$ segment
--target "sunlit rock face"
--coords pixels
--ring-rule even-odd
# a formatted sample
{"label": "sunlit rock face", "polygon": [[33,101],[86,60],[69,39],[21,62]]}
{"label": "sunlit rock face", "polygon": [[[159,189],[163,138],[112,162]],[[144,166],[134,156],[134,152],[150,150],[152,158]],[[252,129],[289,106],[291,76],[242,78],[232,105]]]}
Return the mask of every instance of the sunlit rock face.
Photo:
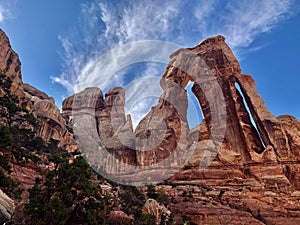
{"label": "sunlit rock face", "polygon": [[[73,127],[74,123],[81,124],[81,129],[77,128],[74,133],[80,136],[84,136],[84,132],[88,132],[87,139],[91,132],[95,137],[90,141],[102,143],[87,152],[81,148],[83,154],[88,154],[91,161],[91,163],[100,164],[97,160],[101,160],[102,170],[107,171],[114,174],[126,171],[126,167],[132,165],[136,166],[136,153],[134,150],[133,128],[130,116],[125,116],[125,112],[124,108],[125,102],[125,89],[118,87],[110,89],[103,97],[102,91],[98,88],[87,88],[81,92],[69,97],[63,101],[62,114],[70,131],[73,131]],[[123,166],[116,166],[115,160],[121,160]],[[83,144],[82,148],[89,149],[89,147]],[[84,142],[86,140],[78,139],[80,143]],[[107,155],[102,153],[107,151]],[[95,154],[92,158],[91,154]]]}
{"label": "sunlit rock face", "polygon": [[10,198],[4,193],[0,190],[0,223],[3,224],[11,219],[11,217],[15,208],[15,206],[14,201]]}

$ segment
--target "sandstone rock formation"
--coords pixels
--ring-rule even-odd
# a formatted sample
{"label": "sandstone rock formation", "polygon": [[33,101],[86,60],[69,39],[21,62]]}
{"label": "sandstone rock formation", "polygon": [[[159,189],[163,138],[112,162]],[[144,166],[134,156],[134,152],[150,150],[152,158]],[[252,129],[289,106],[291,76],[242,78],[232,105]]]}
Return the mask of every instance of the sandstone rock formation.
{"label": "sandstone rock formation", "polygon": [[[172,174],[174,170],[178,171],[185,163],[184,154],[189,143],[188,138],[189,132],[186,118],[187,102],[186,91],[177,85],[166,89],[157,106],[141,121],[134,132],[130,115],[126,117],[124,109],[125,99],[125,90],[119,87],[111,89],[106,93],[104,98],[101,90],[97,88],[88,88],[64,100],[63,105],[63,116],[67,122],[70,131],[74,131],[82,151],[89,159],[95,169],[105,173],[113,174],[120,179],[132,179],[138,182],[142,182],[147,179],[151,182],[164,180],[159,178],[157,171],[161,168],[165,170],[165,173],[161,173],[163,177],[167,178],[166,172]],[[140,174],[129,178],[138,167]],[[152,175],[148,175],[152,168],[155,167]],[[182,110],[178,112],[176,108],[181,108]]]}
{"label": "sandstone rock formation", "polygon": [[[241,81],[244,76],[240,75],[241,70],[239,65],[230,48],[226,45],[224,37],[218,36],[213,38],[207,39],[197,46],[189,49],[182,49],[172,54],[171,62],[168,67],[164,75],[165,79],[170,80],[184,87],[188,81],[194,81],[194,85],[192,89],[200,104],[210,136],[214,130],[221,136],[223,133],[218,131],[222,129],[220,125],[223,119],[225,122],[226,130],[224,134],[224,140],[222,148],[227,148],[226,154],[234,155],[240,163],[249,162],[258,159],[257,153],[261,153],[264,149],[264,145],[260,137],[265,135],[262,130],[258,133],[252,123],[246,107],[243,102],[243,98],[240,92],[236,87],[236,83],[240,84],[243,94],[246,95],[246,90],[255,92],[254,88],[250,89],[249,88],[243,89],[245,85]],[[224,110],[219,106],[212,108],[214,99],[220,98],[219,93],[224,100],[220,102],[224,106]],[[254,115],[253,117],[256,123],[259,124],[258,118],[265,120],[262,116],[258,117]],[[223,92],[216,93],[217,88],[214,86],[219,86]],[[201,58],[202,65],[196,62],[197,57]],[[252,108],[253,102],[247,101],[250,109]],[[222,117],[215,123],[212,118]],[[199,141],[206,140],[199,136]],[[262,111],[267,109],[262,105]],[[215,84],[211,81],[214,79],[216,80]],[[272,143],[266,142],[267,146]]]}
{"label": "sandstone rock formation", "polygon": [[69,151],[73,151],[78,148],[72,134],[67,130],[66,123],[58,108],[55,104],[54,99],[43,92],[25,83],[23,86],[25,97],[26,104],[30,111],[34,113],[39,120],[41,125],[36,133],[47,142],[48,142],[52,139],[59,141],[59,146],[64,147]]}
{"label": "sandstone rock formation", "polygon": [[54,105],[55,103],[55,102],[54,98],[50,97],[45,93],[28,84],[23,84],[23,90],[25,93],[27,101],[28,100],[32,102],[30,103],[34,103],[36,101],[46,100],[52,102]]}
{"label": "sandstone rock formation", "polygon": [[14,201],[11,199],[4,193],[0,190],[0,223],[2,224],[9,221],[14,210],[15,206]]}
{"label": "sandstone rock formation", "polygon": [[176,204],[171,206],[173,213],[184,216],[190,219],[186,221],[182,221],[183,223],[188,221],[190,225],[191,224],[220,224],[241,225],[239,224],[248,225],[253,225],[251,224],[259,225],[263,225],[263,222],[253,217],[253,216],[250,212],[246,212],[220,205],[215,205],[207,203],[200,202],[202,203],[188,202],[184,202],[181,204]]}
{"label": "sandstone rock formation", "polygon": [[[82,153],[89,154],[90,159],[95,160],[95,165],[99,164],[97,160],[102,160],[101,163],[104,167],[99,169],[113,173],[117,173],[125,169],[121,167],[116,167],[114,160],[120,160],[125,167],[129,165],[136,165],[136,154],[134,150],[134,143],[132,139],[132,125],[130,117],[126,118],[124,108],[125,100],[124,102],[125,93],[123,88],[113,88],[106,93],[104,98],[101,90],[97,88],[87,88],[81,92],[64,100],[62,108],[63,112],[62,114],[66,121],[70,131],[73,131],[72,125],[76,124],[74,133],[80,143],[84,142],[84,146],[81,146]],[[88,147],[94,143],[100,143],[101,139],[101,144],[95,148],[94,146]],[[99,146],[103,150],[101,151],[97,150]],[[86,151],[83,149],[91,149],[91,151]],[[78,127],[79,123],[82,127]]]}
{"label": "sandstone rock formation", "polygon": [[114,211],[110,212],[109,217],[109,223],[112,224],[133,224],[134,218],[129,216],[125,213],[123,211],[117,210],[119,211]]}
{"label": "sandstone rock formation", "polygon": [[[162,87],[166,90],[171,90],[167,87],[171,83],[174,87],[174,83],[184,88],[190,80],[194,82],[193,91],[198,100],[202,110],[207,128],[207,134],[199,133],[198,142],[211,138],[213,130],[221,130],[220,123],[213,123],[213,118],[222,116],[221,120],[225,120],[226,130],[221,150],[218,155],[219,160],[225,148],[224,154],[233,156],[238,159],[239,164],[254,162],[261,162],[263,153],[265,149],[273,150],[279,161],[297,160],[295,153],[291,154],[291,140],[290,143],[287,136],[287,132],[282,126],[279,120],[272,115],[255,89],[255,84],[250,75],[243,75],[238,62],[222,36],[215,36],[217,37],[207,39],[197,46],[189,49],[181,49],[171,55],[171,60],[163,77]],[[226,112],[222,112],[222,108],[213,108],[211,100],[217,99],[216,92],[210,92],[211,89],[216,90],[211,81],[215,79],[217,81],[217,85],[221,88]],[[177,111],[182,111],[186,110],[186,104],[184,100],[178,100],[183,108],[175,107]],[[195,135],[197,136],[195,130],[193,132],[193,141],[196,141]],[[202,61],[196,62],[198,56]],[[251,117],[253,118],[255,125],[252,124]],[[246,111],[249,106],[250,112]],[[227,164],[224,160],[222,163]]]}
{"label": "sandstone rock formation", "polygon": [[137,138],[136,148],[140,151],[137,151],[137,156],[138,164],[142,166],[150,166],[166,161],[160,166],[164,167],[175,166],[179,167],[184,164],[184,154],[189,141],[188,138],[189,133],[186,116],[187,112],[187,95],[185,90],[179,85],[173,82],[165,82],[166,80],[162,79],[161,81],[164,92],[160,98],[157,106],[153,107],[149,113],[142,119],[135,130],[135,134]]}
{"label": "sandstone rock formation", "polygon": [[[61,115],[59,109],[55,104],[54,99],[43,92],[27,84],[23,84],[22,80],[21,71],[21,64],[17,54],[12,50],[9,40],[5,33],[0,29],[0,73],[7,77],[11,78],[12,82],[11,92],[18,97],[20,101],[20,105],[27,108],[27,109],[35,114],[41,123],[40,129],[37,131],[38,135],[44,139],[47,143],[51,139],[58,140],[61,147],[63,146],[67,148],[69,151],[73,151],[77,149],[77,145],[72,135],[66,128],[65,121]],[[0,95],[4,95],[4,90],[0,90]]]}
{"label": "sandstone rock formation", "polygon": [[[22,86],[21,63],[18,56],[12,49],[8,38],[4,32],[0,29],[0,74],[5,74],[6,76],[11,78],[12,82],[12,92],[20,98],[24,98],[24,95],[22,87]],[[0,95],[2,95],[1,91],[0,89]]]}
{"label": "sandstone rock formation", "polygon": [[[143,209],[142,207],[142,212],[146,214],[154,215],[156,219],[156,224],[158,224],[165,223],[169,218],[171,214],[171,211],[167,209],[164,205],[160,205],[156,200],[152,199],[148,199],[144,205]],[[165,218],[165,221],[161,221],[162,218]]]}
{"label": "sandstone rock formation", "polygon": [[294,161],[299,161],[300,154],[299,149],[300,151],[300,134],[299,136],[300,128],[300,121],[298,120],[294,117],[290,115],[284,115],[277,117],[277,118],[282,128],[285,132],[287,137],[288,142],[291,153],[291,160]]}
{"label": "sandstone rock formation", "polygon": [[[211,102],[207,101],[211,97],[210,92],[204,91],[205,87],[211,85],[204,80],[194,84],[193,91],[198,100],[204,115],[204,123],[190,132],[191,146],[195,151],[186,167],[170,179],[175,184],[183,184],[188,185],[201,184],[205,186],[209,186],[211,190],[194,190],[193,196],[203,195],[226,206],[243,211],[251,212],[253,216],[268,224],[299,224],[300,207],[298,194],[299,188],[299,136],[299,121],[291,116],[281,116],[277,118],[272,115],[255,89],[255,84],[250,75],[241,74],[241,69],[235,57],[221,36],[207,39],[194,48],[180,50],[171,56],[171,62],[189,62],[186,57],[186,51],[191,51],[204,60],[210,71],[216,78],[224,96],[224,101],[226,109],[226,131],[220,149],[216,149],[217,154],[213,162],[204,168],[200,166],[204,159],[205,153],[210,148],[214,148],[212,133],[213,129],[220,129],[219,124],[212,123],[212,118],[218,116],[219,111],[211,107]],[[191,218],[195,224],[201,224],[215,217],[210,212],[212,211],[205,206],[200,206],[196,213],[191,213]],[[193,81],[189,74],[175,69],[170,64],[164,75],[176,82],[181,81],[185,84],[187,79]],[[183,202],[178,205],[174,205],[173,209],[183,214],[188,212]],[[189,71],[198,70],[199,77],[205,75],[195,64],[188,64]],[[217,217],[222,220],[217,223],[224,222],[227,209],[222,208]],[[194,215],[201,211],[203,215],[195,220]],[[228,222],[232,224],[238,223],[232,217]],[[252,116],[255,126],[251,121]],[[197,132],[199,136],[196,142]],[[199,203],[193,203],[194,207]],[[243,222],[248,221],[245,217]],[[202,127],[206,125],[206,130]],[[256,220],[255,224],[259,224]]]}

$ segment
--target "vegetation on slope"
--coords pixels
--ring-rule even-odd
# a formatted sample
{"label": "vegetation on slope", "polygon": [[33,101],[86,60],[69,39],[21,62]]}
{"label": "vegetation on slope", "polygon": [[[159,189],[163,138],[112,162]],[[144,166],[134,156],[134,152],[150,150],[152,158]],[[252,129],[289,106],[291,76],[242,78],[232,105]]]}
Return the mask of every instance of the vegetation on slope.
{"label": "vegetation on slope", "polygon": [[76,153],[72,155],[62,148],[58,148],[58,141],[54,140],[50,140],[48,144],[35,134],[39,127],[39,122],[32,113],[20,106],[18,97],[10,92],[12,80],[4,75],[0,75],[0,89],[4,91],[4,95],[0,97],[0,188],[14,200],[21,201],[23,190],[19,188],[19,184],[9,177],[12,172],[12,165],[26,166],[29,163],[34,164],[41,176],[36,178],[34,186],[28,190],[29,194],[25,195],[27,199],[22,199],[25,203],[20,203],[11,222],[13,224],[27,224],[38,225],[47,224],[51,225],[64,224],[126,224],[126,221],[120,220],[114,220],[109,217],[110,212],[116,208],[120,208],[129,215],[132,215],[134,219],[134,224],[154,224],[155,220],[154,216],[143,214],[141,209],[145,201],[144,196],[135,188],[113,185],[114,190],[118,190],[119,197],[112,194],[108,195],[101,194],[97,183],[100,179],[103,183],[105,179],[99,176],[94,173],[84,158]]}

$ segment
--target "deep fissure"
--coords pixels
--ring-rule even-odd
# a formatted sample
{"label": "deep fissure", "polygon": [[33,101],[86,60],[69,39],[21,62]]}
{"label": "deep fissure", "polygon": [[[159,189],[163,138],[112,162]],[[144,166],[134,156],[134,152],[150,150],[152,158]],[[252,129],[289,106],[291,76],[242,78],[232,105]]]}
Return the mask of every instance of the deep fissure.
{"label": "deep fissure", "polygon": [[245,108],[246,109],[250,119],[251,124],[252,124],[256,131],[264,148],[266,148],[266,145],[261,135],[254,119],[252,115],[250,110],[243,93],[240,86],[236,81],[235,84],[236,89],[242,97]]}

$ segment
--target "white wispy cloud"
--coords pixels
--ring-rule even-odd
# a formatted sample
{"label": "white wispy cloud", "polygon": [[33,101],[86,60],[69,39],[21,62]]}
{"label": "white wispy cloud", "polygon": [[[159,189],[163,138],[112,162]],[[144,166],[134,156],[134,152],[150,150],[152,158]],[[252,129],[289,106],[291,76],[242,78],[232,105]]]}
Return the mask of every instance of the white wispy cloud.
{"label": "white wispy cloud", "polygon": [[8,10],[6,9],[5,8],[4,4],[2,3],[0,3],[0,22],[4,22],[10,14]]}
{"label": "white wispy cloud", "polygon": [[5,14],[3,8],[1,4],[0,6],[0,22],[3,22],[5,17],[4,14]]}
{"label": "white wispy cloud", "polygon": [[227,12],[224,17],[225,21],[224,28],[225,28],[222,32],[227,38],[229,44],[233,47],[248,47],[255,39],[259,35],[263,33],[269,32],[277,26],[279,22],[289,17],[291,12],[291,9],[293,1],[289,0],[266,0],[262,1],[258,0],[248,0],[246,1],[239,1],[229,2],[227,6],[226,5]]}
{"label": "white wispy cloud", "polygon": [[163,91],[159,84],[160,80],[161,69],[160,65],[153,63],[147,63],[146,68],[139,76],[132,81],[129,85],[125,86],[126,97],[125,106],[125,114],[131,114],[132,118],[133,126],[136,127],[139,121],[150,111],[151,107],[156,105]]}
{"label": "white wispy cloud", "polygon": [[171,22],[179,13],[179,0],[174,0],[170,5],[170,1],[130,1],[125,6],[122,4],[120,10],[111,10],[111,5],[101,3],[99,4],[101,11],[101,18],[105,25],[105,37],[113,42],[116,41],[120,44],[129,43],[127,42],[148,39],[165,39],[169,35],[168,32],[173,25]]}
{"label": "white wispy cloud", "polygon": [[[164,1],[156,0],[141,0],[131,1],[125,0],[116,2],[101,0],[96,0],[91,3],[82,5],[81,16],[81,21],[78,28],[74,29],[59,37],[63,48],[62,57],[64,61],[61,75],[52,79],[65,87],[70,94],[91,86],[97,86],[105,90],[112,87],[124,85],[128,82],[128,75],[133,82],[148,75],[163,71],[156,65],[147,63],[145,72],[136,72],[136,74],[128,74],[128,63],[135,63],[134,57],[141,57],[145,54],[152,54],[157,58],[160,54],[166,56],[174,50],[174,46],[167,49],[154,48],[155,53],[150,51],[151,43],[148,50],[142,47],[138,49],[129,45],[124,48],[118,48],[125,44],[146,40],[159,40],[173,42],[183,46],[190,47],[208,36],[223,34],[236,53],[251,46],[252,52],[261,46],[252,46],[258,36],[271,31],[280,23],[291,16],[294,0],[267,0],[221,1],[213,0],[209,1],[169,0]],[[142,110],[132,110],[139,118],[144,112],[142,108],[148,109],[151,101],[136,103]],[[106,52],[115,48],[110,53]],[[134,85],[140,85],[137,81]],[[135,90],[141,90],[136,86]],[[165,62],[167,58],[160,61]],[[147,61],[147,55],[144,60]]]}
{"label": "white wispy cloud", "polygon": [[[105,88],[109,86],[107,79],[111,74],[117,72],[112,70],[118,62],[112,60],[104,63],[99,61],[102,55],[107,51],[123,44],[141,40],[153,39],[160,40],[162,39],[167,40],[166,36],[170,35],[168,31],[172,19],[177,12],[176,10],[178,3],[175,1],[168,7],[166,3],[159,3],[159,1],[149,1],[149,4],[142,1],[130,2],[124,7],[113,5],[109,2],[105,4],[101,1],[96,1],[90,4],[86,4],[82,6],[82,25],[79,30],[70,35],[58,37],[61,41],[64,50],[62,54],[64,60],[63,71],[61,76],[53,78],[53,80],[65,86],[70,93],[77,92],[90,84],[97,85],[99,82],[101,88]],[[120,56],[119,61],[122,59],[122,52],[113,51],[113,53]],[[70,40],[78,40],[79,38],[81,42],[74,42]],[[93,82],[97,79],[101,79],[97,83]],[[110,84],[115,82],[108,81]],[[129,49],[126,49],[128,55]]]}
{"label": "white wispy cloud", "polygon": [[[215,13],[215,9],[217,5],[217,0],[205,1],[203,1],[203,0],[198,3],[197,7],[195,7],[194,16],[196,17],[197,21],[197,26],[200,31],[204,32],[210,27],[210,23],[208,23],[208,19],[209,20],[216,15],[213,14]],[[204,33],[203,35],[205,35]]]}
{"label": "white wispy cloud", "polygon": [[16,5],[17,4],[17,0],[12,0],[8,1],[4,0],[0,0],[0,23],[5,22],[5,21],[13,18],[13,12],[12,14],[13,9]]}

